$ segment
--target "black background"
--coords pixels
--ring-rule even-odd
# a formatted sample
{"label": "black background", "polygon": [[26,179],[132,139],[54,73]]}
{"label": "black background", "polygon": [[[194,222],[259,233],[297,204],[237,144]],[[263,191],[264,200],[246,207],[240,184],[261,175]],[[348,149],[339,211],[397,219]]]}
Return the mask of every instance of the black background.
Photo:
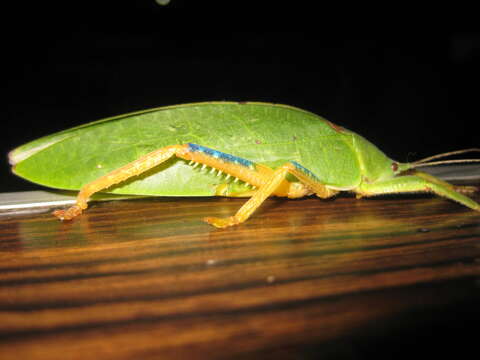
{"label": "black background", "polygon": [[3,122],[6,126],[2,132],[1,192],[37,188],[10,174],[7,159],[8,151],[28,141],[53,132],[102,118],[151,107],[208,100],[248,100],[284,103],[307,109],[365,136],[397,161],[413,160],[440,152],[478,146],[478,133],[473,128],[478,121],[476,89],[479,83],[480,35],[475,33],[437,32],[385,32],[382,28],[365,36],[353,30],[341,32],[324,22],[305,31],[293,32],[232,31],[249,29],[250,19],[242,14],[240,26],[228,24],[236,5],[220,6],[216,3],[174,0],[167,6],[159,6],[152,0],[139,1],[65,2],[53,5],[15,2],[3,16],[12,20],[3,28],[4,90]]}
{"label": "black background", "polygon": [[[345,23],[336,21],[326,22],[330,14],[322,12],[306,31],[297,26],[305,20],[297,15],[288,22],[278,19],[273,7],[265,18],[294,31],[271,32],[252,29],[250,14],[259,10],[252,3],[223,1],[223,6],[206,1],[173,0],[169,6],[161,7],[152,0],[132,1],[105,1],[90,2],[17,2],[2,6],[2,29],[3,91],[0,176],[2,192],[40,188],[11,175],[7,159],[8,151],[30,140],[70,127],[102,118],[151,107],[201,101],[220,100],[264,101],[294,105],[314,112],[363,135],[398,161],[413,160],[433,154],[463,148],[478,147],[478,86],[480,78],[480,34],[455,32],[448,29],[404,32],[410,21],[405,17],[400,31],[385,31],[383,26],[368,34],[357,32],[359,27],[345,30]],[[471,312],[451,324],[441,324],[442,333],[454,335]],[[398,342],[398,338],[393,336],[372,345],[368,353]],[[449,340],[452,349],[466,345],[460,336]],[[437,337],[433,335],[424,348],[429,352]],[[241,21],[235,20],[235,15],[242,6]],[[431,330],[423,328],[419,331],[426,337]],[[446,319],[455,319],[453,308]],[[275,31],[278,26],[263,27]]]}

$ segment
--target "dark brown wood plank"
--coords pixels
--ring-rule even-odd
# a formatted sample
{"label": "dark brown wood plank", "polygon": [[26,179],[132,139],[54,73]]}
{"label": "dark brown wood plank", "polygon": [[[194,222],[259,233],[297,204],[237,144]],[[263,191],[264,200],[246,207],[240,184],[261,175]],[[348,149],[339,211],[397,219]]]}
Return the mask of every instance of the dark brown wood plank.
{"label": "dark brown wood plank", "polygon": [[144,199],[94,204],[83,216],[71,222],[60,222],[47,213],[0,216],[0,359],[68,359],[263,358],[327,358],[370,356],[374,345],[379,357],[393,358],[387,353],[393,340],[384,334],[411,334],[408,329],[436,324],[440,318],[448,320],[454,308],[463,310],[463,321],[480,318],[473,304],[480,299],[480,214],[445,199],[423,195],[356,200],[346,195],[327,201],[314,198],[295,200],[270,199],[254,217],[241,226],[219,230],[200,221],[206,215],[225,216],[233,213],[245,200],[216,198]]}

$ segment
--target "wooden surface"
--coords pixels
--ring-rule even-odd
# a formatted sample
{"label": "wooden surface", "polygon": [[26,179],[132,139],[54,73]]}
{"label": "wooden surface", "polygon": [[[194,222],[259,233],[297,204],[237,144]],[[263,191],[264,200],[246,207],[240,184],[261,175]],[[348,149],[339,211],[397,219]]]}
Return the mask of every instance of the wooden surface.
{"label": "wooden surface", "polygon": [[163,198],[96,203],[82,217],[64,224],[46,213],[0,215],[0,359],[283,359],[385,359],[409,357],[413,354],[462,354],[475,349],[479,331],[467,329],[468,324],[478,328],[480,296],[480,214],[445,199],[422,195],[357,200],[347,195],[328,201],[315,198],[296,200],[270,199],[254,217],[242,226],[219,231],[200,221],[206,215],[225,216],[234,213],[244,199],[181,199]]}

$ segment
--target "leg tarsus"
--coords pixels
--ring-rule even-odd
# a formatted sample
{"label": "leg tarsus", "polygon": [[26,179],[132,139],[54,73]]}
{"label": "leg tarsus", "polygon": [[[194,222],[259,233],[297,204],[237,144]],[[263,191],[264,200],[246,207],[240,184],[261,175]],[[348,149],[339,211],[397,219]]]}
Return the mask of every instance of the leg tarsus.
{"label": "leg tarsus", "polygon": [[225,228],[231,226],[238,225],[240,222],[234,217],[236,216],[231,216],[226,218],[212,217],[205,217],[203,220],[211,225],[212,225],[218,228]]}
{"label": "leg tarsus", "polygon": [[64,220],[70,220],[79,215],[82,213],[82,208],[76,204],[65,210],[57,210],[51,213],[59,219],[63,221]]}

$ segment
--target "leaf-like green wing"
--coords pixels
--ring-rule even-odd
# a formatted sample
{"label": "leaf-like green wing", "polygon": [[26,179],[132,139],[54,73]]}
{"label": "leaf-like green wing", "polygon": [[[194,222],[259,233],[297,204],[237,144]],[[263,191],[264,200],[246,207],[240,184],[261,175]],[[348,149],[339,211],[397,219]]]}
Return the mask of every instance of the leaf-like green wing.
{"label": "leaf-like green wing", "polygon": [[[152,151],[173,144],[195,143],[256,162],[275,167],[293,159],[313,171],[325,182],[342,187],[349,187],[359,179],[357,159],[337,129],[320,117],[303,110],[283,105],[256,103],[211,102],[165,107],[127,114],[98,121],[67,130],[33,141],[14,150],[9,154],[14,173],[29,180],[49,187],[72,190],[77,190],[87,183]],[[214,195],[218,185],[225,182],[224,178],[191,167],[183,160],[174,158],[148,172],[109,189],[108,192],[126,194],[176,196],[203,196]],[[342,164],[342,171],[335,171],[335,164]],[[337,153],[333,158],[331,152]],[[348,136],[348,130],[343,135]]]}

